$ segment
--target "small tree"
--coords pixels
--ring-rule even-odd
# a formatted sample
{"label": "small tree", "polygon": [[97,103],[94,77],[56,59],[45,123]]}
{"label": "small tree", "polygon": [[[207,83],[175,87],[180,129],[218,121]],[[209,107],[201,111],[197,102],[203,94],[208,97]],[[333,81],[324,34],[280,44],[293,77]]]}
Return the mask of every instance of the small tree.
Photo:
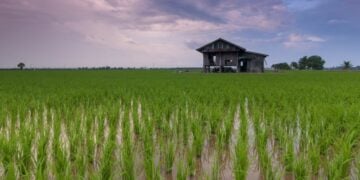
{"label": "small tree", "polygon": [[299,69],[304,70],[304,69],[308,69],[308,60],[307,56],[305,56],[299,59],[301,60],[299,60],[298,65]]}
{"label": "small tree", "polygon": [[343,69],[347,70],[352,68],[353,65],[352,65],[350,61],[344,61],[342,67],[343,65]]}
{"label": "small tree", "polygon": [[16,66],[19,68],[21,69],[19,70],[23,70],[25,66],[26,65],[22,62],[21,62]]}
{"label": "small tree", "polygon": [[313,55],[315,56],[311,56],[308,58],[309,66],[310,68],[314,70],[320,70],[324,69],[325,60],[323,60],[321,56]]}
{"label": "small tree", "polygon": [[318,70],[322,70],[324,68],[325,60],[321,57],[316,55],[308,57],[306,56],[305,56],[300,59],[298,65],[299,65],[299,69],[307,69]]}
{"label": "small tree", "polygon": [[292,61],[290,66],[294,69],[298,69],[299,67],[298,63],[294,61],[293,63]]}
{"label": "small tree", "polygon": [[289,70],[292,68],[286,63],[280,63],[276,64],[272,64],[274,65],[270,66],[276,70]]}

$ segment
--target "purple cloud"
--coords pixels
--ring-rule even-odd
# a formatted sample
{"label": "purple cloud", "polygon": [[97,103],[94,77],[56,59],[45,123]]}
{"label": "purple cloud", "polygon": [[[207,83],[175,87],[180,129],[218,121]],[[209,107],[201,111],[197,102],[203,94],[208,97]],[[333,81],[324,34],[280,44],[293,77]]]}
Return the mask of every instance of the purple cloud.
{"label": "purple cloud", "polygon": [[[355,6],[359,4],[354,0],[347,0],[342,3],[332,0],[309,0],[305,1],[271,0],[196,0],[184,0],[180,1],[170,0],[84,0],[80,1],[66,0],[3,0],[0,4],[0,36],[2,40],[0,46],[8,51],[0,50],[2,55],[0,65],[13,63],[5,59],[14,59],[19,53],[40,64],[46,62],[46,58],[56,58],[48,64],[58,65],[65,61],[71,65],[73,61],[64,59],[88,54],[90,60],[82,62],[97,65],[104,63],[96,61],[95,57],[109,58],[108,64],[139,66],[153,64],[164,66],[191,65],[197,65],[201,63],[194,60],[200,56],[192,49],[196,46],[220,37],[247,43],[242,45],[251,46],[259,51],[263,50],[276,52],[273,48],[278,47],[280,52],[285,48],[291,47],[296,50],[300,46],[314,47],[331,42],[323,33],[328,32],[325,28],[318,26],[319,31],[310,31],[306,24],[321,16],[316,14],[309,20],[307,14],[301,14],[299,10],[315,11],[325,6],[327,10],[345,7]],[[346,25],[355,25],[351,18],[347,18],[343,13],[341,17],[336,15],[323,21],[328,25],[339,24],[340,20],[347,19]],[[29,52],[29,48],[22,45],[33,42],[35,46],[46,48],[41,50]],[[43,52],[52,52],[67,56],[61,60]],[[71,52],[64,47],[76,46],[80,50]],[[272,56],[282,56],[279,54],[268,52]],[[115,55],[110,57],[108,51],[112,51]],[[351,11],[353,16],[357,12]],[[33,34],[42,34],[37,37]],[[303,23],[302,18],[307,18]],[[284,32],[280,37],[279,32]]]}

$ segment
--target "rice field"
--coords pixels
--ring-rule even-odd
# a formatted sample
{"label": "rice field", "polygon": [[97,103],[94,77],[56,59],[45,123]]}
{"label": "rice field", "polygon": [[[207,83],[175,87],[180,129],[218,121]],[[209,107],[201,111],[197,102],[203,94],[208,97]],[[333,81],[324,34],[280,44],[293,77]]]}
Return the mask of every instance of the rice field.
{"label": "rice field", "polygon": [[57,71],[0,71],[0,179],[180,179],[327,179],[360,179],[360,72],[318,72],[306,71],[257,74],[204,74],[197,72],[179,73],[168,70],[104,71]]}

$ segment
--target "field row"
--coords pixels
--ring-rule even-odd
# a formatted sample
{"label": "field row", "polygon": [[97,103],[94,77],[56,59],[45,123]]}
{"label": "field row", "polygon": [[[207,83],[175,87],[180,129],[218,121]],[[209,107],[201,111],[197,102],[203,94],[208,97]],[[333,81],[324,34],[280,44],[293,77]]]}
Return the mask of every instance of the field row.
{"label": "field row", "polygon": [[[299,108],[295,116],[283,118],[269,116],[265,110],[258,107],[255,102],[246,99],[236,106],[220,109],[213,108],[208,114],[191,107],[178,107],[167,114],[157,114],[142,107],[141,103],[132,101],[128,106],[124,104],[114,105],[111,112],[100,108],[96,110],[91,110],[80,107],[64,112],[60,112],[55,109],[45,107],[29,111],[23,116],[9,114],[0,126],[0,155],[1,159],[0,178],[8,177],[42,179],[76,178],[93,179],[185,179],[189,178],[198,179],[247,179],[280,179],[287,178],[305,179],[318,178],[325,179],[358,178],[357,174],[360,167],[357,148],[358,131],[355,129],[347,130],[328,124],[323,121],[313,121],[311,116]],[[329,137],[330,128],[341,133],[335,134],[336,138]],[[105,113],[88,113],[92,111]]]}

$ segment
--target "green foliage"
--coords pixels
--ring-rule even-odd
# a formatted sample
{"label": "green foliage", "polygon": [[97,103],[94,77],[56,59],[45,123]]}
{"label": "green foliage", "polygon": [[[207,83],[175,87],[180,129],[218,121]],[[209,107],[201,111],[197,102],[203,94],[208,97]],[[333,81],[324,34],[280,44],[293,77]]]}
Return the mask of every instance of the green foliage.
{"label": "green foliage", "polygon": [[234,173],[235,179],[240,180],[245,180],[246,178],[249,165],[249,160],[247,155],[248,149],[248,144],[246,140],[244,139],[239,138],[238,142],[235,148],[235,152],[234,169]]}
{"label": "green foliage", "polygon": [[343,68],[343,69],[347,70],[352,68],[353,65],[352,65],[350,61],[344,61],[342,66]]}
{"label": "green foliage", "polygon": [[23,70],[23,69],[25,66],[26,65],[22,62],[21,62],[16,66],[19,68],[21,69],[19,70]]}
{"label": "green foliage", "polygon": [[285,62],[283,63],[281,63],[273,64],[271,67],[277,70],[290,70],[291,68],[289,64]]}
{"label": "green foliage", "polygon": [[299,65],[298,62],[294,62],[296,61],[292,62],[291,61],[290,67],[291,65],[292,69],[299,69]]}
{"label": "green foliage", "polygon": [[299,65],[299,69],[303,69],[301,70],[307,69],[318,70],[322,70],[324,68],[325,60],[322,59],[322,57],[316,55],[308,57],[306,56],[305,56],[300,59],[298,63]]}

